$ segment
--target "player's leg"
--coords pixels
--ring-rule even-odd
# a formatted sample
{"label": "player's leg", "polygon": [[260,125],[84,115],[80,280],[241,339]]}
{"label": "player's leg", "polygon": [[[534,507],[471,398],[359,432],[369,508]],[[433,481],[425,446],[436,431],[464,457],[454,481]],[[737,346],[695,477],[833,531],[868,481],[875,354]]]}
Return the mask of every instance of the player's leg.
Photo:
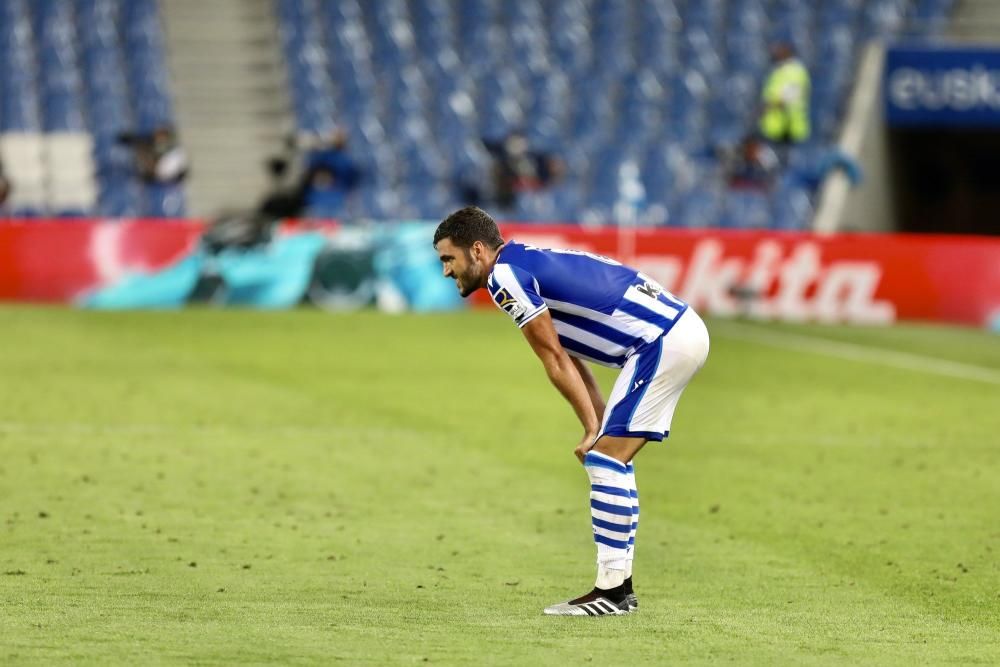
{"label": "player's leg", "polygon": [[545,609],[545,615],[605,615],[626,613],[628,609],[624,587],[624,573],[626,567],[628,544],[632,523],[632,501],[628,487],[626,465],[611,456],[592,450],[585,456],[584,465],[590,481],[590,508],[592,519],[593,538],[597,548],[598,575],[594,588],[583,596]]}
{"label": "player's leg", "polygon": [[[597,551],[597,573],[594,591],[601,591],[604,596],[623,604],[631,612],[639,605],[632,586],[632,569],[635,535],[638,524],[638,496],[636,488],[633,463],[623,463],[622,459],[630,461],[647,441],[644,437],[606,436],[600,438],[585,460],[585,466],[591,481],[591,510],[594,534]],[[602,510],[608,509],[601,504],[608,499],[603,497],[612,485],[617,498],[621,498],[621,504],[628,504],[631,511],[627,517],[622,511],[618,517],[605,516]],[[618,468],[608,473],[607,468]],[[594,466],[602,462],[605,466]],[[619,538],[610,540],[606,537]]]}
{"label": "player's leg", "polygon": [[[708,351],[708,335],[703,323],[694,311],[689,311],[677,323],[674,329],[661,339],[658,350],[653,346],[645,350],[646,358],[638,360],[630,380],[626,397],[616,402],[613,410],[607,411],[601,434],[593,450],[626,464],[625,486],[632,502],[632,522],[626,548],[624,572],[607,572],[599,554],[598,579],[606,584],[617,584],[621,575],[627,604],[631,612],[637,608],[638,602],[633,590],[632,569],[634,560],[636,531],[638,527],[639,503],[633,463],[634,458],[648,440],[661,440],[669,434],[672,418],[681,395],[688,384],[705,362]],[[604,561],[616,565],[617,561]]]}
{"label": "player's leg", "polygon": [[638,602],[630,589],[626,594],[626,581],[631,555],[634,551],[633,515],[638,516],[638,494],[634,494],[634,469],[631,478],[627,466],[648,440],[661,440],[668,434],[673,413],[682,390],[704,363],[708,352],[708,336],[704,325],[693,310],[684,314],[667,335],[648,345],[631,357],[622,370],[609,397],[600,436],[584,462],[591,484],[591,511],[595,542],[597,546],[598,573],[595,587],[591,592],[574,600],[547,608],[545,614],[596,615],[624,613],[635,608]]}
{"label": "player's leg", "polygon": [[628,540],[631,534],[633,505],[629,487],[627,466],[614,458],[593,450],[586,455],[584,465],[591,483],[590,501],[593,533],[597,554],[597,572],[595,587],[604,590],[618,589],[623,585],[626,574],[628,555]]}
{"label": "player's leg", "polygon": [[[703,323],[694,311],[688,311],[665,338],[660,365],[645,394],[632,414],[628,425],[629,429],[659,433],[665,438],[669,433],[673,416],[682,393],[692,378],[704,364],[708,353],[708,335]],[[629,611],[637,611],[638,601],[633,589],[633,565],[635,554],[635,542],[639,519],[639,500],[635,478],[634,464],[630,459],[627,467],[629,488],[633,503],[633,521],[628,548],[624,584]],[[623,448],[622,454],[629,453],[624,445],[618,445]]]}
{"label": "player's leg", "polygon": [[[622,466],[622,474],[617,481],[623,497],[628,501],[632,512],[626,525],[622,521],[622,543],[611,546],[599,539],[595,521],[595,541],[597,545],[597,573],[595,590],[607,591],[605,595],[620,602],[630,611],[637,606],[631,579],[632,550],[634,546],[634,529],[638,515],[638,500],[633,495],[635,487],[633,471],[630,464],[648,440],[662,440],[663,434],[655,422],[635,420],[650,412],[646,404],[658,402],[657,380],[663,364],[662,338],[635,354],[622,370],[609,397],[600,436],[587,458],[602,456]],[[595,472],[587,468],[593,490]],[[592,518],[597,519],[592,502]]]}
{"label": "player's leg", "polygon": [[[632,536],[633,514],[638,508],[632,494],[633,481],[630,477],[629,464],[649,439],[661,439],[662,433],[648,430],[645,425],[634,423],[634,414],[643,412],[643,404],[650,399],[645,395],[655,388],[655,381],[662,362],[662,340],[658,340],[633,356],[622,370],[609,397],[600,436],[586,458],[584,464],[591,481],[591,510],[597,554],[597,571],[595,590],[606,591],[605,595],[628,607],[626,585],[629,562],[629,540]],[[605,540],[604,529],[610,529],[607,516],[601,514],[599,504],[595,509],[595,498],[600,502],[600,494],[595,489],[607,490],[610,485],[622,504],[630,509],[628,516],[623,513],[614,522],[616,540]],[[605,465],[594,465],[602,461]]]}
{"label": "player's leg", "polygon": [[625,436],[614,436],[605,434],[600,436],[591,451],[597,451],[620,462],[625,465],[634,458],[636,454],[640,451],[647,441],[647,437]]}
{"label": "player's leg", "polygon": [[628,553],[628,540],[631,535],[633,499],[630,492],[626,462],[630,461],[646,441],[645,434],[625,432],[627,422],[656,371],[660,357],[660,347],[658,343],[630,358],[622,370],[607,402],[602,433],[594,447],[585,457],[584,466],[590,481],[590,500],[593,534],[597,552],[597,575],[594,590],[581,597],[546,609],[545,614],[602,615],[610,613],[625,613],[628,609],[624,584]]}

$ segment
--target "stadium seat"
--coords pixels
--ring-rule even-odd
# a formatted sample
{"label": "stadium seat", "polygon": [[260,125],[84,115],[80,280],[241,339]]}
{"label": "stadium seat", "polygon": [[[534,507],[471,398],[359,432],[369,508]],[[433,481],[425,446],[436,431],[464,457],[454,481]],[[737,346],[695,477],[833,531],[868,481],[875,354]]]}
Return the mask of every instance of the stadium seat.
{"label": "stadium seat", "polygon": [[716,188],[700,186],[692,190],[685,198],[679,215],[675,220],[677,226],[688,228],[701,228],[717,226],[722,212],[721,207],[721,201],[722,197],[720,191]]}
{"label": "stadium seat", "polygon": [[720,226],[726,228],[743,229],[766,229],[772,226],[772,219],[770,203],[767,193],[762,192],[733,190],[726,194],[723,214],[719,221]]}
{"label": "stadium seat", "polygon": [[46,163],[44,153],[44,134],[27,132],[9,133],[0,134],[0,160],[3,164],[6,178],[11,182],[12,190],[7,206],[15,213],[30,211],[36,214],[47,210],[45,181],[46,177]]}
{"label": "stadium seat", "polygon": [[89,212],[93,209],[97,198],[97,187],[94,180],[93,142],[90,136],[83,132],[57,132],[44,135],[43,149],[48,185],[47,193],[50,208],[55,212],[71,211],[75,213]]}
{"label": "stadium seat", "polygon": [[14,183],[10,208],[16,213],[47,214],[153,215],[169,209],[172,215],[183,214],[183,208],[158,206],[155,210],[136,205],[134,177],[130,152],[117,144],[117,136],[124,131],[140,131],[174,123],[157,1],[153,0],[3,0],[0,4],[0,150],[6,174]]}
{"label": "stadium seat", "polygon": [[146,184],[142,187],[145,198],[144,215],[154,218],[174,218],[182,216],[185,209],[184,192],[182,188],[176,185]]}
{"label": "stadium seat", "polygon": [[[690,185],[691,166],[720,143],[731,143],[754,127],[757,96],[768,67],[768,44],[775,39],[791,40],[814,75],[813,122],[816,143],[834,142],[862,45],[870,37],[889,38],[902,32],[925,37],[941,33],[955,0],[828,0],[820,4],[788,0],[648,0],[638,3],[601,0],[387,0],[383,2],[300,0],[273,0],[297,128],[315,134],[340,124],[376,173],[352,204],[360,216],[422,214],[455,198],[456,173],[487,170],[489,160],[478,141],[520,130],[536,148],[560,153],[569,167],[565,188],[525,201],[518,214],[561,217],[585,213],[592,219],[613,220],[614,168],[628,154],[638,161],[650,201],[669,214],[652,216],[672,224],[741,224],[736,205],[724,197],[711,207],[707,199],[722,181]],[[115,142],[122,131],[147,131],[174,121],[157,0],[2,0],[0,4],[0,123],[5,153],[35,143],[26,162],[12,166],[27,211],[49,210],[44,183],[60,183],[58,201],[71,203],[63,185],[74,180],[65,174],[48,175],[47,144],[37,133],[90,133],[95,184],[77,202],[91,201],[95,210],[157,215],[183,211],[183,191],[150,192],[129,179],[129,156]],[[652,146],[660,146],[674,157],[650,159]],[[775,220],[793,221],[799,213],[780,216],[775,200]],[[703,178],[720,179],[711,168]]]}

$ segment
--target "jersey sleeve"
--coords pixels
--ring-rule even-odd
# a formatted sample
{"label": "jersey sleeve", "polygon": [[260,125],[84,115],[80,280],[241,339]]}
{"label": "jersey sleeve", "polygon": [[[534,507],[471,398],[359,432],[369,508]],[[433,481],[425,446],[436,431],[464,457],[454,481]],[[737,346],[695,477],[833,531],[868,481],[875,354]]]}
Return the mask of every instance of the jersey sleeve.
{"label": "jersey sleeve", "polygon": [[523,269],[512,265],[497,263],[489,278],[487,286],[494,303],[511,317],[518,327],[522,327],[546,310],[547,306],[539,295],[537,282],[532,275]]}

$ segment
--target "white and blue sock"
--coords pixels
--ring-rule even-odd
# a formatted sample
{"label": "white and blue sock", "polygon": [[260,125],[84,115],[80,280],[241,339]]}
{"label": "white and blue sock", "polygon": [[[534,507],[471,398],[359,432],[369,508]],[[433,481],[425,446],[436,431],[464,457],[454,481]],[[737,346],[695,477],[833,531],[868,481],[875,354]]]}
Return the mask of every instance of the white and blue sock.
{"label": "white and blue sock", "polygon": [[633,499],[630,492],[626,465],[613,458],[592,450],[585,456],[584,465],[591,482],[590,504],[594,539],[597,547],[597,560],[598,570],[596,587],[605,590],[620,587],[625,580],[628,563],[629,539],[633,529],[632,509]]}
{"label": "white and blue sock", "polygon": [[625,575],[627,579],[632,577],[635,539],[637,531],[639,518],[639,503],[633,462],[626,464],[628,487],[632,503],[632,508],[631,527],[628,544]]}

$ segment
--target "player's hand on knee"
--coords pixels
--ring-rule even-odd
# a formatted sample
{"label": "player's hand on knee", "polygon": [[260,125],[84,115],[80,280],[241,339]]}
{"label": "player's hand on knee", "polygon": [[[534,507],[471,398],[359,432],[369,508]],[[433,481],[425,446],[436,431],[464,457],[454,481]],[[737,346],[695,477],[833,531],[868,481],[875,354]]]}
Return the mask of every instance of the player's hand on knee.
{"label": "player's hand on knee", "polygon": [[577,447],[575,448],[574,453],[582,464],[588,451],[593,448],[596,443],[596,434],[587,434]]}

